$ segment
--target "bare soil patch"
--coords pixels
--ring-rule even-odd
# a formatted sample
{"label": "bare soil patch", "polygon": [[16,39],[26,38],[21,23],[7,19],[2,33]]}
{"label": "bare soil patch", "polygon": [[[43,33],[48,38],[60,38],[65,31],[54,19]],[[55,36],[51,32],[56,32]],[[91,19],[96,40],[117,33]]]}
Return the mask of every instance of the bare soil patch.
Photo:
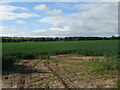
{"label": "bare soil patch", "polygon": [[62,87],[60,88],[64,87],[59,81],[48,68],[45,67],[43,61],[35,60],[23,60],[19,63],[16,63],[8,72],[7,70],[7,75],[2,76],[2,88],[55,88]]}
{"label": "bare soil patch", "polygon": [[70,82],[70,78],[63,74],[60,69],[58,65],[60,65],[52,62],[47,62],[49,61],[45,62],[44,61],[44,65],[50,69],[53,73],[56,77],[57,75],[57,77],[62,84],[63,84],[65,88],[75,88],[75,85],[74,84]]}
{"label": "bare soil patch", "polygon": [[91,59],[98,58],[102,60],[105,58],[101,56],[96,57],[98,56],[78,56],[80,57],[76,56],[72,56],[68,54],[64,54],[62,55],[50,56],[50,58],[57,59],[63,59],[76,60],[90,60]]}
{"label": "bare soil patch", "polygon": [[[89,59],[99,58],[104,61],[104,57],[83,56],[79,57],[80,56],[65,55],[58,55],[54,56],[49,57],[53,59],[53,60],[49,61],[43,60],[22,60],[21,62],[17,63],[13,66],[11,68],[8,72],[7,70],[7,74],[2,77],[3,82],[2,87],[5,88],[114,88],[116,84],[117,76],[117,74],[113,71],[108,70],[106,71],[103,69],[90,69],[92,68],[89,62],[91,60]],[[54,59],[58,61],[60,62],[53,61],[55,60]]]}
{"label": "bare soil patch", "polygon": [[[57,63],[59,63],[59,69],[61,69],[57,71],[59,71],[64,75],[62,76],[69,77],[69,80],[72,84],[73,82],[74,87],[79,88],[114,88],[116,86],[117,76],[116,72],[115,72],[111,70],[107,70],[99,68],[90,69],[92,68],[91,65],[92,61],[90,61],[92,59],[99,58],[101,60],[105,60],[105,58],[103,57],[87,56],[80,56],[64,55],[55,55],[57,56],[52,56],[49,58],[56,59],[61,61],[59,62],[54,61]],[[89,60],[90,62],[89,64]]]}

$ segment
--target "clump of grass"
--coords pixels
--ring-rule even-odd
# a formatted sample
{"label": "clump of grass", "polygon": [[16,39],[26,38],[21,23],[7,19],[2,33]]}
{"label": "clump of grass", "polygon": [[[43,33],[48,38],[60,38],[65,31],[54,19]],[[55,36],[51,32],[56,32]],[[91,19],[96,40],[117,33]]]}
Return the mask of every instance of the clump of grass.
{"label": "clump of grass", "polygon": [[118,80],[117,83],[117,88],[119,88],[120,90],[120,80]]}
{"label": "clump of grass", "polygon": [[117,64],[117,59],[114,57],[107,57],[105,60],[101,60],[98,58],[92,60],[92,63],[95,63],[93,64],[94,66],[92,67],[96,68],[99,68],[105,70],[117,70],[117,66],[116,62]]}
{"label": "clump of grass", "polygon": [[34,54],[23,54],[22,57],[22,59],[36,59],[36,55]]}
{"label": "clump of grass", "polygon": [[10,66],[12,66],[13,63],[17,61],[15,56],[3,56],[2,59],[2,69],[4,70],[8,70]]}
{"label": "clump of grass", "polygon": [[40,55],[39,54],[38,59],[49,59],[50,58],[49,55]]}

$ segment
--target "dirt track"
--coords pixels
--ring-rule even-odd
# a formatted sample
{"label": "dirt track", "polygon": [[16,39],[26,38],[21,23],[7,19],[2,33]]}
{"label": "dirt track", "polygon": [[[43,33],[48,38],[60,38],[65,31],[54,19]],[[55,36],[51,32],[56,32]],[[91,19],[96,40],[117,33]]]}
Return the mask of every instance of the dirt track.
{"label": "dirt track", "polygon": [[62,55],[50,56],[50,58],[59,59],[74,60],[88,60],[96,58],[98,58],[102,60],[104,60],[104,57],[100,56],[80,56],[82,57],[78,56],[72,56],[68,54],[64,55],[65,54]]}
{"label": "dirt track", "polygon": [[23,60],[22,62],[15,65],[10,69],[8,73],[10,75],[4,76],[3,77],[3,87],[4,87],[11,88],[9,87],[14,88],[24,88],[28,77],[29,77],[30,73],[31,72],[33,67],[28,65],[30,64],[29,63],[33,60]]}
{"label": "dirt track", "polygon": [[[62,60],[66,62],[63,64],[58,62],[37,60],[23,60],[19,63],[16,63],[8,72],[7,70],[7,74],[2,77],[3,83],[2,87],[5,88],[112,88],[115,86],[115,82],[117,78],[116,75],[107,76],[103,75],[105,76],[96,77],[96,78],[91,76],[97,73],[95,72],[97,71],[92,72],[86,71],[87,72],[85,76],[83,76],[80,74],[84,72],[80,71],[77,71],[84,69],[84,65],[76,65],[82,60],[88,60],[94,57],[71,57],[73,56],[69,57],[68,55],[60,55],[58,56],[51,56],[51,58],[58,59],[64,59]],[[100,72],[102,72],[101,70]]]}
{"label": "dirt track", "polygon": [[51,62],[44,62],[44,65],[50,69],[53,73],[55,75],[56,75],[60,82],[62,82],[62,84],[63,84],[65,88],[75,88],[75,85],[74,87],[73,83],[70,82],[70,78],[62,74],[62,73],[59,68],[58,64],[55,64]]}
{"label": "dirt track", "polygon": [[[47,88],[49,86],[46,86],[47,83],[51,86],[49,87],[53,87],[53,88],[57,87],[61,87],[61,88],[63,87],[61,83],[59,83],[59,82],[53,74],[52,76],[52,72],[48,69],[45,67],[43,62],[41,63],[38,59],[37,61],[33,60],[24,60],[20,63],[18,63],[11,68],[7,73],[9,75],[5,75],[2,77],[3,81],[2,87],[5,88],[36,88],[34,87],[39,88],[43,88],[43,87]],[[44,79],[47,79],[46,82],[42,83],[41,85],[36,86],[36,84],[43,82]],[[50,80],[49,82],[49,79],[53,79],[53,81]],[[42,84],[46,85],[44,86],[42,86]],[[40,65],[41,67],[38,66]],[[33,86],[32,84],[33,82]]]}

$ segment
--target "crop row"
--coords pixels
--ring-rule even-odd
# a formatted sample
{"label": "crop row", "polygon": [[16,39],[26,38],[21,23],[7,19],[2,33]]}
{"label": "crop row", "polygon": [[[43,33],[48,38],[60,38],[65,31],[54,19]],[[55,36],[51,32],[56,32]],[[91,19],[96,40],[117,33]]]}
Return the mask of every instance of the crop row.
{"label": "crop row", "polygon": [[118,41],[116,40],[105,40],[103,41],[66,41],[46,42],[29,42],[13,43],[3,43],[2,46],[2,59],[3,69],[9,68],[8,67],[12,64],[18,60],[23,59],[33,59],[37,58],[42,59],[49,59],[50,54],[51,55],[66,54],[78,54],[90,56],[117,56],[118,52]]}

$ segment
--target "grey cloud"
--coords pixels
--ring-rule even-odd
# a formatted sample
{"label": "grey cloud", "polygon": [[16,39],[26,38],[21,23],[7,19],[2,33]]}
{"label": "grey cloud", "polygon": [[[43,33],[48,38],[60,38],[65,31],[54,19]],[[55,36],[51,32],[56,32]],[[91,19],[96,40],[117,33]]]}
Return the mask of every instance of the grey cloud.
{"label": "grey cloud", "polygon": [[[28,36],[32,34],[34,36],[66,36],[107,36],[105,35],[109,36],[114,35],[118,33],[118,27],[117,29],[118,23],[118,14],[117,10],[118,8],[117,3],[87,3],[89,4],[84,4],[76,5],[73,7],[79,10],[80,9],[85,9],[85,11],[83,12],[78,12],[70,14],[65,15],[53,16],[49,17],[45,17],[39,20],[40,23],[48,23],[52,24],[52,27],[50,28],[56,28],[54,29],[56,30],[52,30],[49,28],[46,32],[38,32],[40,31],[33,33],[29,33],[27,34]],[[66,31],[61,31],[60,28],[63,29],[64,27],[68,27],[70,29]],[[84,22],[85,20],[89,21],[93,21],[92,22],[88,24]],[[56,29],[57,27],[58,29],[57,31]],[[24,33],[23,35],[25,35]]]}

